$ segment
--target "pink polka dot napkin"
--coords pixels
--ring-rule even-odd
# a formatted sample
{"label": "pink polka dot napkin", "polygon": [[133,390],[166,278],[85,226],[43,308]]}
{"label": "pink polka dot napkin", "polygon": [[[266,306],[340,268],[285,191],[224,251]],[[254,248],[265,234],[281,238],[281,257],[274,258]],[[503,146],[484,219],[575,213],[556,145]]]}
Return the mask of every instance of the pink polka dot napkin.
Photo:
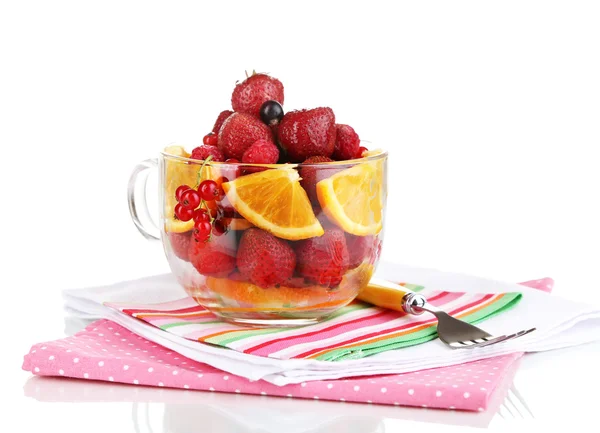
{"label": "pink polka dot napkin", "polygon": [[[23,369],[39,376],[62,376],[81,379],[117,382],[128,384],[247,394],[367,403],[481,411],[485,410],[492,393],[502,381],[509,368],[522,354],[512,354],[453,366],[399,374],[373,376],[345,379],[314,381],[293,385],[279,386],[263,381],[253,381],[223,372],[210,366],[191,360],[139,336],[111,321],[103,319],[95,322],[82,331],[72,336],[58,340],[34,345],[24,359]],[[526,282],[521,284],[550,291],[553,284],[551,278]]]}

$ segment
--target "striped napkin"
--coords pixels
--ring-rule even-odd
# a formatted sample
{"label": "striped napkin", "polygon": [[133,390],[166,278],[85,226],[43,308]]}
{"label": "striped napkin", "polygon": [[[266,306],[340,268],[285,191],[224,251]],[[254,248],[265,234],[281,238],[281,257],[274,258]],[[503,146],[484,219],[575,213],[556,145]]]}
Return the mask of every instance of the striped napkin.
{"label": "striped napkin", "polygon": [[[197,304],[193,298],[188,297],[174,301],[156,304],[105,303],[110,307],[170,333],[194,341],[198,341],[227,348],[248,354],[284,360],[291,359],[312,359],[324,361],[338,361],[364,358],[382,352],[421,344],[437,337],[435,317],[428,314],[414,316],[356,301],[343,308],[321,323],[297,328],[249,328],[225,322]],[[514,307],[523,296],[517,292],[486,294],[432,290],[412,284],[400,283],[408,289],[422,293],[430,303],[454,316],[470,323],[478,323]]]}

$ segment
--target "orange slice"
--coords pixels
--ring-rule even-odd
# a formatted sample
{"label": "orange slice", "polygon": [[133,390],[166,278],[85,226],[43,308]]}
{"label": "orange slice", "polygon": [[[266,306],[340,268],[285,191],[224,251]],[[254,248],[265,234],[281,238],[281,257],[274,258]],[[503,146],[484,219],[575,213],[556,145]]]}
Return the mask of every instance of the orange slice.
{"label": "orange slice", "polygon": [[297,170],[284,168],[286,169],[270,169],[260,172],[247,175],[230,182],[223,183],[222,186],[228,199],[237,212],[252,224],[281,238],[291,240],[300,240],[323,235],[324,231],[313,211],[309,198],[299,182],[300,178]]}
{"label": "orange slice", "polygon": [[232,218],[229,220],[227,225],[229,229],[234,230],[240,231],[245,230],[253,226],[250,222],[243,218]]}
{"label": "orange slice", "polygon": [[384,173],[383,164],[379,161],[365,162],[339,172],[332,176],[317,183],[316,188],[318,200],[324,212],[331,221],[348,233],[360,236],[373,235],[381,232],[383,215]]}
{"label": "orange slice", "polygon": [[289,311],[294,310],[313,309],[334,307],[342,304],[346,304],[356,296],[357,290],[347,287],[332,291],[325,287],[314,285],[297,288],[283,286],[265,289],[248,282],[224,278],[206,277],[206,288],[224,297],[237,302],[235,303],[248,305],[250,309],[255,310],[267,309],[271,311],[275,309],[280,309]]}

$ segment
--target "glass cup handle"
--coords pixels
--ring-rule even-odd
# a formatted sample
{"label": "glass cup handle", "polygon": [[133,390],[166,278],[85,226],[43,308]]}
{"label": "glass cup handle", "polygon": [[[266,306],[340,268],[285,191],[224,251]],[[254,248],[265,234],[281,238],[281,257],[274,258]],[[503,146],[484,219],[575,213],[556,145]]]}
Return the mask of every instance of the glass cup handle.
{"label": "glass cup handle", "polygon": [[[157,169],[158,165],[157,159],[149,159],[142,162],[135,167],[130,177],[128,185],[128,203],[131,217],[136,227],[145,238],[152,240],[160,240],[160,232],[157,225],[150,215],[145,195],[147,186],[148,176],[151,170]],[[144,217],[146,224],[140,220],[138,212],[138,202]],[[143,189],[141,194],[136,194],[136,187],[140,181]]]}

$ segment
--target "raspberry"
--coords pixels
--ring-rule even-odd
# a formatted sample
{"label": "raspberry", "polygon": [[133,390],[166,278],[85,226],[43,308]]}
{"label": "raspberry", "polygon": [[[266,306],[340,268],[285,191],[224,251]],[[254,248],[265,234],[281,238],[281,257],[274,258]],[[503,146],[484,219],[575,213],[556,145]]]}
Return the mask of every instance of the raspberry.
{"label": "raspberry", "polygon": [[216,146],[206,145],[201,145],[192,150],[190,157],[192,159],[200,160],[204,160],[210,155],[212,155],[212,161],[223,162],[225,159],[223,154]]}
{"label": "raspberry", "polygon": [[264,288],[271,287],[278,284],[281,284],[292,277],[296,263],[296,258],[293,248],[284,240],[280,239],[265,231],[257,228],[250,228],[245,230],[239,244],[237,256],[237,266],[241,274],[254,284]]}
{"label": "raspberry", "polygon": [[346,160],[350,160],[356,157],[360,146],[360,139],[358,135],[351,126],[342,124],[336,124],[337,135],[336,133],[335,149],[333,154],[333,158],[339,161]]}
{"label": "raspberry", "polygon": [[268,140],[260,139],[250,146],[244,153],[242,157],[242,163],[265,164],[276,164],[279,158],[279,150],[275,144]]}

